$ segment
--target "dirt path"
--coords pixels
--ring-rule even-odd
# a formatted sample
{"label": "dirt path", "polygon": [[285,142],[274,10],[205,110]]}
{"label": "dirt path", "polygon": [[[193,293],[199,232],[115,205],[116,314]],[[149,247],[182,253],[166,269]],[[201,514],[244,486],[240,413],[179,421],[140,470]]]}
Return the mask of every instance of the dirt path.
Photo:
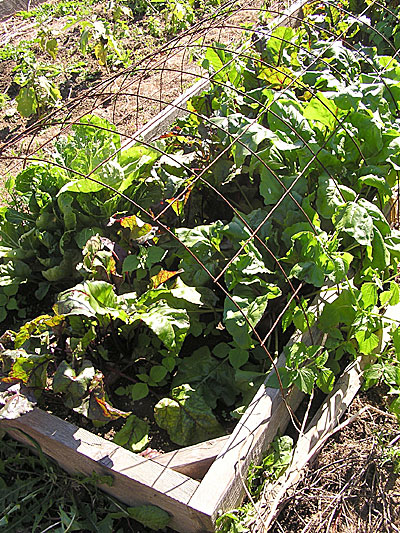
{"label": "dirt path", "polygon": [[[94,113],[116,125],[117,129],[127,140],[142,126],[172,101],[199,78],[205,75],[197,60],[193,59],[201,50],[215,42],[223,43],[228,49],[234,50],[243,37],[243,26],[256,23],[259,17],[260,0],[240,1],[222,7],[214,16],[204,19],[189,30],[146,55],[127,69],[112,74],[103,72],[96,84],[88,87],[87,83],[66,82],[63,88],[63,105],[36,122],[21,120],[19,116],[7,117],[0,126],[0,136],[3,140],[3,150],[0,159],[0,171],[4,177],[17,172],[25,163],[27,158],[33,156],[38,150],[46,148],[54,138],[67,132],[71,125],[87,113]],[[29,30],[32,31],[32,24],[27,20],[26,29],[20,26],[14,30],[20,35]],[[58,60],[66,62],[71,60],[66,47]],[[2,34],[0,41],[6,37]]]}
{"label": "dirt path", "polygon": [[18,11],[28,11],[44,2],[46,0],[0,0],[0,21],[2,21],[13,14]]}

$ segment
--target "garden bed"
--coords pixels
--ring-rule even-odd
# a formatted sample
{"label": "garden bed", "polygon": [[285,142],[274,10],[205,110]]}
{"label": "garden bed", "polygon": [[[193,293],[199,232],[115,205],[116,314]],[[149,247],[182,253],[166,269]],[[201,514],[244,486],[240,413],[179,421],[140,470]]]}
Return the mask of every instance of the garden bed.
{"label": "garden bed", "polygon": [[[129,504],[154,503],[170,515],[170,526],[181,531],[212,530],[220,512],[237,505],[245,492],[244,478],[251,462],[259,459],[277,432],[290,421],[304,429],[293,414],[303,395],[318,388],[328,395],[349,360],[360,357],[366,367],[366,387],[382,380],[393,388],[392,410],[398,414],[396,351],[398,318],[388,317],[384,308],[398,304],[397,266],[400,255],[398,230],[384,218],[398,190],[398,66],[389,54],[396,41],[395,15],[386,7],[371,5],[352,15],[328,2],[292,6],[291,26],[257,27],[235,52],[217,43],[207,50],[201,67],[209,69],[209,90],[190,97],[187,114],[177,119],[172,129],[163,135],[154,127],[138,141],[122,141],[112,125],[92,115],[73,125],[71,135],[55,139],[56,152],[42,151],[36,162],[10,181],[15,203],[3,212],[3,317],[15,309],[15,318],[28,318],[27,295],[55,303],[54,312],[31,319],[19,331],[3,334],[3,382],[11,387],[3,397],[3,425],[18,439],[27,433],[65,467],[84,471],[113,472],[113,486],[103,488]],[[35,408],[34,392],[41,406],[50,392],[96,425],[128,420],[111,443]],[[181,450],[149,459],[120,447],[150,456],[149,426],[156,423]],[[142,398],[157,398],[152,421],[140,418],[136,409]],[[175,102],[163,115],[169,126],[175,110],[186,111],[185,98]],[[240,419],[230,437],[219,437],[230,432],[234,419]],[[386,13],[385,34],[379,24]],[[377,42],[385,56],[371,46]],[[382,344],[383,330],[389,339]]]}

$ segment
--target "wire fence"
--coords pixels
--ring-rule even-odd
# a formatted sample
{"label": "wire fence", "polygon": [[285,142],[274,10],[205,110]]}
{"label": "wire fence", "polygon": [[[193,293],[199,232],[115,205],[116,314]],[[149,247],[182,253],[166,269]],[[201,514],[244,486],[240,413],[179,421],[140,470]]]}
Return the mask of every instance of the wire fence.
{"label": "wire fence", "polygon": [[[45,227],[35,238],[41,251],[27,262],[40,261],[33,269],[37,285],[67,289],[67,280],[49,274],[49,269],[61,266],[69,249],[67,276],[76,281],[71,273],[83,255],[72,235],[78,228],[91,238],[98,232],[103,239],[99,252],[111,249],[117,266],[104,277],[93,267],[93,279],[125,279],[114,286],[120,296],[136,289],[138,299],[147,289],[160,290],[179,274],[186,285],[212,292],[212,310],[205,310],[202,320],[192,322],[185,344],[210,347],[215,361],[229,364],[238,381],[248,379],[260,384],[260,376],[272,365],[292,332],[289,322],[309,333],[313,345],[315,317],[311,305],[321,287],[345,288],[376,280],[371,271],[382,272],[381,285],[394,278],[397,259],[389,259],[393,249],[385,241],[386,225],[378,211],[391,212],[391,227],[399,226],[399,189],[395,142],[399,114],[398,47],[394,29],[398,23],[398,8],[381,2],[357,3],[357,13],[345,4],[323,1],[300,4],[288,15],[280,9],[230,2],[141,60],[44,115],[3,146],[1,158],[8,167],[19,192],[14,190],[14,217],[30,231],[38,231],[30,216],[44,207],[64,227],[57,242],[46,243],[50,229]],[[176,121],[154,138],[146,138],[145,119],[168,107]],[[175,98],[196,80],[199,91],[187,102]],[[383,228],[383,237],[372,227],[364,228],[372,218]],[[164,250],[156,262],[148,259],[152,249]],[[287,389],[287,376],[277,373],[280,388]],[[135,268],[124,270],[128,257],[135,257]],[[216,346],[229,346],[219,360]],[[325,361],[318,370],[330,373]],[[24,204],[23,195],[29,191],[29,204]],[[87,252],[87,243],[80,240],[80,248]],[[379,264],[378,248],[384,256]],[[307,367],[309,354],[301,362]]]}

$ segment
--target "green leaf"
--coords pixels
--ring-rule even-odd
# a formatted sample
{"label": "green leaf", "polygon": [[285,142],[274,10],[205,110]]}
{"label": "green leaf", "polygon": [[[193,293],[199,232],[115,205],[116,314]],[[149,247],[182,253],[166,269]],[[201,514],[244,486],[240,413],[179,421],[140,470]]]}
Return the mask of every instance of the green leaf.
{"label": "green leaf", "polygon": [[382,292],[380,295],[380,301],[381,305],[385,305],[388,304],[392,306],[398,304],[400,300],[400,292],[398,284],[394,281],[390,281],[390,289],[387,291]]}
{"label": "green leaf", "polygon": [[150,370],[150,379],[155,382],[158,383],[162,381],[166,376],[168,372],[166,367],[161,365],[154,365]]}
{"label": "green leaf", "polygon": [[140,263],[140,262],[139,258],[135,255],[131,254],[133,255],[128,255],[125,259],[123,263],[122,270],[124,272],[131,272],[135,271],[138,267]]}
{"label": "green leaf", "polygon": [[63,360],[58,367],[53,377],[52,388],[55,393],[63,393],[65,402],[68,407],[73,408],[78,407],[81,403],[83,398],[87,393],[89,386],[96,373],[95,369],[90,361],[86,360],[83,361],[79,374],[77,375],[71,366],[64,360]]}
{"label": "green leaf", "polygon": [[149,425],[147,421],[142,420],[132,413],[127,419],[123,427],[115,435],[113,441],[117,444],[124,447],[129,450],[136,453],[140,452],[147,447],[149,440]]}
{"label": "green leaf", "polygon": [[383,367],[381,363],[373,364],[369,366],[369,367],[365,369],[363,374],[364,382],[363,386],[364,390],[367,390],[379,382],[383,374]]}
{"label": "green leaf", "polygon": [[[221,230],[224,226],[223,222],[217,221],[214,224],[197,226],[192,229],[182,228],[178,228],[174,231],[180,242],[189,248],[195,256],[199,258],[211,274],[215,274],[219,263],[222,259],[220,247],[223,237]],[[182,259],[178,266],[184,270],[184,272],[181,277],[185,283],[191,286],[201,286],[207,284],[210,280],[210,276],[186,250],[182,249],[178,249],[177,254]]]}
{"label": "green leaf", "polygon": [[309,120],[313,120],[321,123],[329,129],[327,130],[333,130],[338,122],[337,116],[339,111],[337,107],[333,101],[327,99],[323,93],[317,92],[305,108],[304,113],[305,118]]}
{"label": "green leaf", "polygon": [[36,112],[37,108],[37,103],[34,89],[30,86],[26,86],[21,88],[19,93],[16,98],[18,112],[24,117],[29,117]]}
{"label": "green leaf", "polygon": [[132,401],[137,401],[146,397],[147,396],[149,391],[148,386],[146,383],[136,383],[130,387],[130,392]]}
{"label": "green leaf", "polygon": [[145,312],[135,314],[133,319],[138,319],[144,322],[160,339],[163,342],[167,349],[176,354],[180,351],[182,345],[190,326],[189,317],[185,309],[177,309],[172,307],[164,300],[159,300],[147,308]]}
{"label": "green leaf", "polygon": [[327,368],[324,368],[319,371],[318,376],[316,381],[316,385],[326,394],[329,394],[333,389],[333,388],[335,381],[335,375],[331,369]]}
{"label": "green leaf", "polygon": [[378,346],[380,341],[378,336],[374,333],[368,330],[360,330],[355,333],[355,338],[357,339],[360,351],[364,354],[367,355],[371,354]]}
{"label": "green leaf", "polygon": [[376,306],[378,301],[378,292],[377,287],[375,283],[371,283],[367,282],[369,283],[364,283],[361,288],[362,301],[364,305],[364,309],[372,308]]}
{"label": "green leaf", "polygon": [[185,358],[179,362],[177,373],[173,381],[173,387],[187,383],[200,394],[211,408],[215,408],[218,400],[222,400],[226,405],[230,406],[234,404],[238,391],[235,385],[235,372],[226,359],[232,348],[226,343],[227,351],[223,353],[224,360],[214,358],[210,353],[209,348],[205,346],[195,350],[191,356]]}
{"label": "green leaf", "polygon": [[168,525],[170,520],[170,516],[167,512],[156,506],[152,505],[140,505],[142,506],[128,507],[127,510],[130,517],[139,522],[144,526],[155,531],[164,530]]}
{"label": "green leaf", "polygon": [[336,209],[347,201],[354,201],[356,197],[356,193],[351,189],[340,184],[339,180],[334,180],[326,174],[324,174],[319,177],[318,182],[317,197],[316,204],[319,215],[325,218],[331,219]]}
{"label": "green leaf", "polygon": [[353,323],[356,315],[357,303],[354,293],[355,292],[345,289],[340,292],[338,297],[331,303],[325,304],[321,315],[318,322],[319,327],[324,331],[329,331],[331,328],[336,329],[338,324],[342,323],[349,326]]}
{"label": "green leaf", "polygon": [[275,298],[280,295],[279,287],[271,285],[271,290],[264,295],[255,297],[253,291],[249,291],[242,287],[238,287],[235,294],[230,298],[226,297],[224,305],[224,322],[228,331],[232,335],[239,348],[246,350],[252,347],[253,341],[251,335],[253,329],[261,319],[264,313],[270,299]]}
{"label": "green leaf", "polygon": [[168,398],[163,399],[157,403],[154,409],[155,420],[159,426],[167,431],[171,440],[177,444],[184,446],[195,444],[202,441],[222,435],[224,431],[213,414],[211,410],[201,395],[190,387],[188,384],[173,388],[171,394],[172,399]]}
{"label": "green leaf", "polygon": [[360,244],[366,246],[372,246],[373,228],[373,221],[370,215],[366,209],[360,205],[354,202],[348,202],[345,206],[340,206],[336,211],[334,215],[333,220],[337,230],[345,232],[356,240]]}
{"label": "green leaf", "polygon": [[231,364],[235,369],[239,368],[244,365],[248,361],[249,357],[249,354],[247,350],[244,350],[237,348],[230,350],[229,355],[229,360]]}
{"label": "green leaf", "polygon": [[324,284],[325,278],[324,272],[322,268],[318,265],[311,261],[304,261],[297,264],[291,269],[290,273],[290,277],[294,277],[300,280],[304,280],[308,283],[312,284],[316,287],[320,287]]}
{"label": "green leaf", "polygon": [[58,47],[57,39],[55,38],[51,38],[46,40],[45,47],[46,52],[51,56],[53,60],[55,60],[57,55]]}
{"label": "green leaf", "polygon": [[61,293],[54,307],[57,314],[74,315],[83,315],[89,317],[110,316],[127,322],[128,318],[115,294],[113,285],[103,281],[87,281]]}
{"label": "green leaf", "polygon": [[307,394],[311,394],[314,387],[314,383],[316,379],[316,373],[310,369],[305,368],[301,368],[297,370],[297,375],[295,379],[294,378],[294,382],[299,389]]}

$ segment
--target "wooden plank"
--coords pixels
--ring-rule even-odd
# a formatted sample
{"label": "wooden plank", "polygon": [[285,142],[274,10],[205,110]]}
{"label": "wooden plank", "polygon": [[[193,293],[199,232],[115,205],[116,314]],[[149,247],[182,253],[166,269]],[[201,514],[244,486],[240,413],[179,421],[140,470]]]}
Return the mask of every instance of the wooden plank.
{"label": "wooden plank", "polygon": [[[288,407],[283,400],[281,390],[265,386],[270,376],[276,371],[272,370],[237,425],[230,439],[205,476],[198,488],[190,499],[190,504],[194,509],[211,517],[214,522],[219,513],[235,507],[240,503],[244,495],[243,479],[246,475],[249,466],[252,461],[258,462],[278,431],[284,432],[291,416]],[[306,344],[324,344],[326,336],[314,327],[308,332],[293,338],[289,344],[300,340]],[[334,300],[337,296],[335,290],[327,290],[320,295],[311,309],[312,313],[319,313],[325,302]],[[296,410],[305,395],[294,386],[287,401],[292,411]],[[286,358],[282,353],[277,362],[277,367],[284,366]]]}
{"label": "wooden plank", "polygon": [[229,439],[231,435],[227,435],[214,439],[210,440],[191,446],[157,456],[152,459],[154,461],[165,466],[190,477],[194,479],[202,479]]}
{"label": "wooden plank", "polygon": [[101,475],[111,475],[113,479],[112,486],[100,485],[101,489],[128,505],[153,504],[167,511],[171,516],[171,527],[180,532],[201,531],[213,530],[209,517],[193,511],[187,504],[191,496],[198,486],[198,482],[180,473],[174,471],[152,460],[146,459],[102,438],[62,420],[39,409],[35,409],[15,420],[1,420],[0,428],[5,430],[16,439],[32,447],[32,438],[40,446],[43,452],[57,461],[60,466],[68,472],[90,475],[95,472]]}
{"label": "wooden plank", "polygon": [[[262,530],[258,526],[255,530],[267,532],[279,513],[279,505],[286,492],[299,481],[304,467],[317,455],[348,408],[357,394],[363,382],[363,371],[367,364],[371,362],[372,358],[363,356],[347,366],[332,391],[312,419],[303,435],[301,435],[296,445],[291,464],[284,476],[276,484],[271,484],[265,488],[262,513],[266,516],[262,524]],[[400,304],[387,308],[384,316],[389,319],[400,320]],[[389,328],[385,326],[379,351],[390,341]]]}
{"label": "wooden plank", "polygon": [[[211,84],[206,74],[186,91],[182,95],[177,98],[134,134],[122,149],[125,150],[131,147],[137,142],[143,141],[149,142],[166,132],[176,119],[183,116],[187,113],[187,103],[191,98],[200,94],[209,88]],[[298,0],[284,11],[282,15],[272,20],[268,25],[272,29],[281,25],[298,25],[298,18],[302,18],[302,8],[310,0]],[[295,19],[290,18],[295,16]]]}

